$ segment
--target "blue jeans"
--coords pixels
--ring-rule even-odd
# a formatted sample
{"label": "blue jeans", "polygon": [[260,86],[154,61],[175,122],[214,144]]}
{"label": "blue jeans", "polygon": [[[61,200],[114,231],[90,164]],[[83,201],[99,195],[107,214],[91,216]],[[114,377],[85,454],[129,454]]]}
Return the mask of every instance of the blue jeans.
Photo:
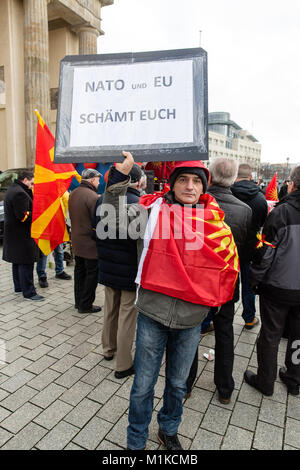
{"label": "blue jeans", "polygon": [[242,316],[246,324],[247,323],[251,323],[254,319],[256,311],[255,304],[255,296],[252,291],[250,285],[250,263],[245,262],[241,262],[240,265],[241,280],[242,290],[242,297],[243,311]]}
{"label": "blue jeans", "polygon": [[[64,261],[63,244],[59,244],[54,250],[53,253],[55,264],[55,271],[56,275],[60,274],[64,271],[64,267],[63,262]],[[46,269],[47,261],[47,256],[43,254],[41,258],[37,261],[36,271],[39,279],[45,277],[47,277]]]}
{"label": "blue jeans", "polygon": [[148,429],[152,416],[154,396],[154,387],[157,381],[164,352],[166,350],[166,377],[163,401],[163,406],[159,412],[157,418],[160,429],[167,435],[175,435],[181,422],[183,398],[187,390],[186,383],[193,360],[199,343],[201,326],[185,329],[172,329],[165,326],[140,313],[139,313],[137,325],[136,350],[134,362],[135,376],[130,396],[129,423],[127,430],[127,448],[135,450],[144,449],[148,435]]}

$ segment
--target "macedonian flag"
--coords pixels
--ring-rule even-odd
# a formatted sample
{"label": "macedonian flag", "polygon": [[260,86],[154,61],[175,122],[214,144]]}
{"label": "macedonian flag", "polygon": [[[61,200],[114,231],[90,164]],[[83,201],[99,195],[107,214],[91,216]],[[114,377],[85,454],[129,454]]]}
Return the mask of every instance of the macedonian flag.
{"label": "macedonian flag", "polygon": [[272,179],[268,185],[266,189],[265,196],[267,201],[278,201],[277,184],[277,173],[275,173]]}
{"label": "macedonian flag", "polygon": [[55,139],[39,113],[35,111],[38,118],[36,144],[36,158],[34,176],[33,209],[31,232],[31,237],[34,238],[42,252],[46,255],[50,254],[56,246],[69,239],[61,199],[64,193],[68,190],[73,176],[78,177],[78,174],[72,164],[53,164]]}
{"label": "macedonian flag", "polygon": [[210,194],[204,194],[200,197],[198,207],[184,207],[178,204],[167,204],[161,192],[153,195],[145,195],[140,198],[140,205],[146,209],[151,209],[144,237],[144,247],[139,264],[136,283],[144,288],[193,303],[211,306],[220,306],[232,299],[239,271],[239,260],[236,246],[230,228],[224,221],[224,213]]}

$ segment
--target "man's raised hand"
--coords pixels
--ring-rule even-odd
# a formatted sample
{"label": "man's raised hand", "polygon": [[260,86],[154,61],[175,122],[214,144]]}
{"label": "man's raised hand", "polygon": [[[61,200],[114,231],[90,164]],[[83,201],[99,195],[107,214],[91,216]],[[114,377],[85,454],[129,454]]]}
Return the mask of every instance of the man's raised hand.
{"label": "man's raised hand", "polygon": [[117,163],[115,164],[115,168],[122,173],[126,175],[128,175],[130,172],[134,163],[134,159],[131,153],[129,152],[123,151],[122,153],[124,157],[124,161],[121,163]]}

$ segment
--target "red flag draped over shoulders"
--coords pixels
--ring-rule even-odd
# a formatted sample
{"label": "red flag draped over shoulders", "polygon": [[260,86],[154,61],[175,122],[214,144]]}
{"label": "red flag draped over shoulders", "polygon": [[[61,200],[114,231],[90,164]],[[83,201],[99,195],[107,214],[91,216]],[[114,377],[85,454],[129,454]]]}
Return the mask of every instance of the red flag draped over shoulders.
{"label": "red flag draped over shoulders", "polygon": [[[213,306],[219,306],[232,299],[239,271],[239,263],[237,249],[230,228],[224,221],[224,213],[211,195],[205,194],[200,197],[199,203],[200,207],[184,207],[178,204],[168,204],[163,197],[165,193],[158,193],[151,195],[145,195],[140,200],[140,204],[145,208],[152,208],[145,236],[144,247],[138,271],[136,282],[144,288],[158,292],[187,301],[198,304]],[[169,232],[164,236],[165,227]]]}

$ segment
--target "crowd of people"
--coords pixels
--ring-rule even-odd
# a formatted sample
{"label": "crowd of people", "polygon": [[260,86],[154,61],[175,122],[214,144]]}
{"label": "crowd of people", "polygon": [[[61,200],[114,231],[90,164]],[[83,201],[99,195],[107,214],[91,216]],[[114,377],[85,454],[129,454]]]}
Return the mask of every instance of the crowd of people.
{"label": "crowd of people", "polygon": [[[300,165],[292,170],[285,194],[269,214],[266,199],[260,188],[252,179],[251,166],[229,158],[219,158],[212,161],[207,169],[200,160],[175,162],[164,191],[153,194],[145,194],[145,174],[129,152],[123,152],[124,160],[110,168],[104,194],[99,196],[97,190],[101,174],[95,169],[84,169],[80,185],[69,196],[68,206],[71,223],[72,249],[75,258],[74,277],[74,306],[80,314],[98,313],[102,308],[94,304],[98,283],[104,286],[105,295],[102,340],[104,360],[116,359],[115,378],[120,379],[134,374],[130,398],[127,438],[128,450],[145,450],[153,410],[154,390],[164,355],[166,359],[165,386],[162,406],[157,415],[159,440],[169,451],[182,449],[177,433],[181,421],[183,401],[192,394],[198,366],[198,346],[201,335],[214,330],[215,342],[214,379],[220,403],[229,404],[233,390],[234,341],[233,324],[236,304],[241,291],[243,327],[248,330],[261,327],[257,345],[258,373],[246,370],[244,376],[246,382],[266,396],[272,395],[277,374],[277,351],[283,333],[288,338],[284,368],[279,369],[279,376],[290,394],[299,395],[300,377],[300,361],[297,353],[300,343],[300,278],[298,272],[300,261]],[[30,235],[34,173],[24,172],[8,189],[5,199],[5,220],[3,259],[12,264],[14,291],[32,301],[44,300],[36,291],[33,276],[36,261],[40,287],[48,287],[44,257]],[[58,246],[55,254],[57,279],[71,280],[64,271],[62,261],[62,247]],[[255,305],[255,295],[259,296],[260,324]],[[136,340],[134,359],[132,353],[135,336]]]}

